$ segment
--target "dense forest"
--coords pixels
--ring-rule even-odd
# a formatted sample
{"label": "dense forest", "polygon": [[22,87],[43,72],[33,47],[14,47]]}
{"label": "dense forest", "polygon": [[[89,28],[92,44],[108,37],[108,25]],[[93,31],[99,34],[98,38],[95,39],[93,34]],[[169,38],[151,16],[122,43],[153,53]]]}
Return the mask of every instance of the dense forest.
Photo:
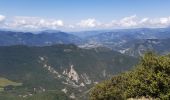
{"label": "dense forest", "polygon": [[166,55],[160,56],[155,54],[151,52],[147,52],[143,57],[141,57],[140,61],[133,70],[114,76],[109,80],[108,80],[96,85],[95,87],[91,89],[90,96],[90,100],[126,100],[130,98],[143,98],[143,97],[151,99],[165,100],[169,100],[170,96],[170,55]]}

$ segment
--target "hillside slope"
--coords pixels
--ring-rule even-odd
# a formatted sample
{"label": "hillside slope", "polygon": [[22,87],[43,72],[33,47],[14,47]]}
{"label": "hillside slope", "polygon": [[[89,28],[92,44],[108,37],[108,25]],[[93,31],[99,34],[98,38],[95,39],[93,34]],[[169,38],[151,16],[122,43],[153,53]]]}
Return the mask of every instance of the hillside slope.
{"label": "hillside slope", "polygon": [[[22,93],[31,93],[27,91],[36,91],[40,92],[47,91],[56,91],[64,92],[68,96],[72,98],[77,98],[87,93],[88,89],[95,84],[105,79],[109,78],[113,75],[132,68],[133,65],[137,62],[136,58],[124,55],[106,48],[85,49],[81,49],[74,45],[58,45],[42,47],[33,47],[23,46],[18,46],[0,47],[0,76],[7,78],[16,82],[23,83],[22,87],[17,87],[22,91],[26,91]],[[16,93],[19,94],[17,91],[16,89]]]}

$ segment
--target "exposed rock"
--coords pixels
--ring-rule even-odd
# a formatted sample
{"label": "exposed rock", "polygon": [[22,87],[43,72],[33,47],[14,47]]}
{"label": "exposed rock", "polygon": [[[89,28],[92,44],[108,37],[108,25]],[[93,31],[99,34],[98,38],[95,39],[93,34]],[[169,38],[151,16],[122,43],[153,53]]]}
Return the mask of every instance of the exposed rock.
{"label": "exposed rock", "polygon": [[[41,61],[42,64],[43,62],[43,67],[47,69],[45,70],[47,70],[51,73],[57,76],[57,78],[61,78],[61,76],[54,68],[47,64],[46,59],[43,57],[39,57]],[[55,78],[56,78],[56,77],[55,76]]]}
{"label": "exposed rock", "polygon": [[78,74],[73,67],[73,65],[71,65],[71,68],[69,72],[68,73],[68,77],[72,80],[76,81],[78,84],[79,79],[80,79]]}
{"label": "exposed rock", "polygon": [[75,99],[76,98],[74,93],[73,93],[69,96],[71,99]]}
{"label": "exposed rock", "polygon": [[86,86],[85,85],[83,82],[79,85],[82,87]]}
{"label": "exposed rock", "polygon": [[86,73],[82,74],[81,76],[83,79],[85,84],[91,84],[91,80],[89,78]]}
{"label": "exposed rock", "polygon": [[68,90],[65,88],[60,91],[64,92],[66,94]]}
{"label": "exposed rock", "polygon": [[71,52],[73,50],[69,49],[64,49],[64,52]]}
{"label": "exposed rock", "polygon": [[103,70],[102,75],[103,73],[103,77],[106,77],[106,70]]}
{"label": "exposed rock", "polygon": [[44,61],[45,60],[44,57],[39,57],[41,61]]}

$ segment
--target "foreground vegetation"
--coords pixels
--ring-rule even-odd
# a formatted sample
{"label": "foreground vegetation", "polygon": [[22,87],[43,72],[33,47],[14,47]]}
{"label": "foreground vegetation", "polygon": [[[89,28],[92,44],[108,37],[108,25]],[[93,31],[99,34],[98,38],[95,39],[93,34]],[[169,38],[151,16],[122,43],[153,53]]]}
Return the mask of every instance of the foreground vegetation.
{"label": "foreground vegetation", "polygon": [[141,97],[165,100],[169,100],[170,96],[170,55],[163,56],[159,56],[153,53],[149,52],[150,53],[146,53],[141,59],[140,63],[132,70],[128,72],[120,74],[115,76],[111,79],[103,82],[97,85],[91,90],[90,95],[90,100],[125,100],[129,98],[141,98]]}

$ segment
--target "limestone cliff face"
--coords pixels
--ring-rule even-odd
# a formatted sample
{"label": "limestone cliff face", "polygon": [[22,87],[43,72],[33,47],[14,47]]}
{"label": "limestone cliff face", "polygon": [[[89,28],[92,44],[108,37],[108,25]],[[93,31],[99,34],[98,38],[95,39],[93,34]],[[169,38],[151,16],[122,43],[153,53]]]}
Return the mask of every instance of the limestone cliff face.
{"label": "limestone cliff face", "polygon": [[68,74],[68,77],[73,80],[77,82],[78,84],[79,79],[80,79],[78,74],[75,70],[72,64],[71,67],[71,68]]}

